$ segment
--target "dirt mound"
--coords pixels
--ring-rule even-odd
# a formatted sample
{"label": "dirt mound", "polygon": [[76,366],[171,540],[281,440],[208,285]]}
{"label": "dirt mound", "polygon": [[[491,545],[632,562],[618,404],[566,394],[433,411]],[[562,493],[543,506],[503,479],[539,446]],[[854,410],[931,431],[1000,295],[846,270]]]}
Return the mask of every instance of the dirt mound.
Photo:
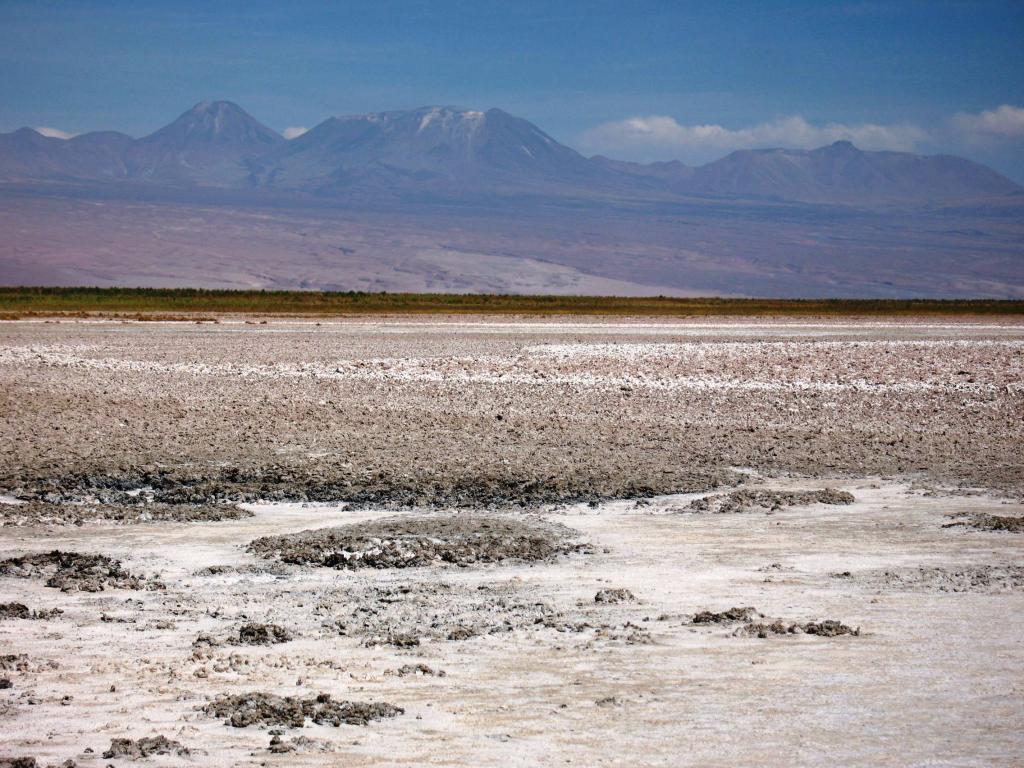
{"label": "dirt mound", "polygon": [[422,663],[416,664],[406,664],[395,670],[384,673],[394,675],[399,677],[416,676],[428,676],[445,677],[447,673],[443,670],[436,670],[427,665]]}
{"label": "dirt mound", "polygon": [[249,623],[242,626],[239,630],[237,637],[232,640],[233,643],[243,645],[270,645],[288,642],[293,639],[293,635],[286,628],[273,624]]}
{"label": "dirt mound", "polygon": [[692,621],[695,624],[719,624],[741,622],[750,622],[756,619],[764,616],[752,607],[734,607],[722,612],[701,611],[694,615]]}
{"label": "dirt mound", "polygon": [[860,636],[860,628],[852,628],[835,620],[824,620],[820,622],[812,622],[796,625],[797,630],[801,630],[805,633],[825,637],[834,637],[842,635],[847,635]]}
{"label": "dirt mound", "polygon": [[394,717],[404,713],[403,709],[387,703],[379,702],[375,703],[344,701],[335,701],[330,694],[322,693],[316,696],[305,698],[282,696],[260,692],[253,692],[244,694],[220,696],[204,707],[204,713],[214,716],[226,718],[225,724],[235,727],[244,727],[255,724],[272,725],[300,728],[304,726],[307,719],[319,725],[366,725],[373,720]]}
{"label": "dirt mound", "polygon": [[15,602],[9,603],[0,603],[0,620],[11,619],[21,619],[44,620],[53,618],[63,613],[62,609],[38,610],[32,610],[27,606],[21,603]]}
{"label": "dirt mound", "polygon": [[[35,757],[0,757],[0,768],[41,768]],[[77,764],[73,759],[67,759],[58,766],[51,764],[46,768],[76,768]]]}
{"label": "dirt mound", "polygon": [[425,642],[466,641],[476,637],[498,635],[515,632],[554,632],[578,635],[589,632],[596,641],[635,643],[650,642],[649,632],[643,627],[630,623],[609,623],[604,605],[587,602],[574,602],[558,607],[543,598],[536,587],[525,585],[517,580],[486,583],[415,582],[393,585],[374,583],[335,589],[317,609],[330,616],[322,622],[323,631],[359,638],[366,647],[387,645],[398,648],[415,648]]}
{"label": "dirt mound", "polygon": [[168,755],[187,756],[191,754],[190,750],[179,742],[169,739],[162,735],[150,737],[145,737],[135,740],[124,738],[118,738],[112,739],[110,746],[101,756],[105,759],[123,757],[134,759],[146,758],[152,755]]}
{"label": "dirt mound", "polygon": [[464,641],[478,636],[499,634],[522,630],[552,628],[579,632],[588,625],[577,616],[560,611],[517,583],[503,582],[473,586],[461,584],[415,582],[407,584],[352,587],[339,593],[333,602],[341,608],[327,628],[345,635],[361,638],[366,646],[387,645],[403,648],[417,647],[422,640],[447,641]]}
{"label": "dirt mound", "polygon": [[834,637],[843,635],[860,636],[860,631],[859,627],[855,629],[835,620],[824,620],[820,622],[794,623],[787,623],[780,620],[769,622],[751,622],[733,632],[735,636],[766,638],[772,635],[786,635],[807,634],[825,637]]}
{"label": "dirt mound", "polygon": [[37,500],[32,500],[19,504],[0,504],[0,526],[63,525],[79,525],[94,523],[132,524],[154,522],[211,522],[241,519],[253,516],[253,512],[231,504],[187,504],[141,503],[117,505],[113,504],[78,503],[54,503]]}
{"label": "dirt mound", "polygon": [[622,588],[609,588],[600,590],[595,594],[594,603],[613,604],[628,602],[635,602],[636,598],[630,590]]}
{"label": "dirt mound", "polygon": [[0,620],[7,619],[28,619],[32,618],[32,612],[26,605],[19,603],[13,602],[0,604]]}
{"label": "dirt mound", "polygon": [[250,543],[248,550],[256,554],[290,563],[349,569],[364,568],[401,568],[443,564],[464,566],[476,563],[491,563],[511,560],[531,562],[549,559],[557,555],[581,550],[581,545],[570,541],[574,532],[563,526],[535,519],[514,519],[502,517],[465,514],[445,516],[406,516],[277,536],[262,537]]}
{"label": "dirt mound", "polygon": [[[380,645],[387,645],[397,648],[409,648],[418,647],[421,643],[419,636],[411,632],[388,632],[367,637],[363,644],[369,647]],[[463,627],[458,627],[448,634],[446,638],[450,640],[465,639],[475,636],[475,632]]]}
{"label": "dirt mound", "polygon": [[29,665],[28,654],[21,653],[19,654],[4,654],[0,655],[0,670],[7,671],[26,671]]}
{"label": "dirt mound", "polygon": [[990,531],[1016,533],[1024,533],[1024,516],[1006,516],[983,513],[961,513],[950,517],[962,518],[953,523],[944,524],[943,528],[962,527],[983,531]]}
{"label": "dirt mound", "polygon": [[299,735],[285,741],[279,735],[275,734],[271,738],[268,748],[269,753],[282,754],[294,752],[302,753],[319,752],[332,752],[336,749],[331,743],[324,740],[311,738]]}
{"label": "dirt mound", "polygon": [[207,566],[196,570],[193,575],[199,577],[221,576],[225,575],[238,576],[285,576],[294,575],[302,569],[279,562],[270,562],[259,564],[229,565],[224,564]]}
{"label": "dirt mound", "polygon": [[30,658],[26,653],[0,654],[0,671],[28,672],[32,673],[45,672],[60,668],[60,663],[52,659],[40,659],[36,657]]}
{"label": "dirt mound", "polygon": [[19,556],[0,561],[0,575],[12,576],[22,578],[46,578],[46,586],[60,589],[65,592],[74,591],[99,592],[108,587],[135,590],[164,588],[160,582],[132,575],[122,567],[120,561],[100,554],[87,554],[54,550],[49,552]]}
{"label": "dirt mound", "polygon": [[726,494],[717,494],[693,500],[683,511],[694,513],[738,513],[761,509],[776,510],[793,506],[805,506],[813,504],[846,505],[855,502],[854,496],[848,492],[827,488],[818,490],[800,491],[780,491],[757,489],[739,489]]}

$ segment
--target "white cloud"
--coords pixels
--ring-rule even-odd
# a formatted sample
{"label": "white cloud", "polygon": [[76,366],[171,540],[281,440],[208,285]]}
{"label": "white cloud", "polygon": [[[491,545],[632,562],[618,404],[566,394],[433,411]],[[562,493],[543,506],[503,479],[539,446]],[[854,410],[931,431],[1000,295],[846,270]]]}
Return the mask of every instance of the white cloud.
{"label": "white cloud", "polygon": [[851,141],[861,149],[911,151],[930,139],[925,130],[911,124],[849,124],[833,123],[815,125],[799,116],[792,116],[737,129],[730,129],[717,124],[683,125],[670,116],[650,115],[602,124],[584,133],[580,142],[585,151],[651,157],[675,157],[692,160],[722,155],[732,150],[775,147],[811,149],[842,140]]}
{"label": "white cloud", "polygon": [[51,127],[40,126],[35,129],[35,130],[44,136],[66,140],[72,138],[78,134],[70,133]]}
{"label": "white cloud", "polygon": [[309,131],[309,128],[294,126],[285,128],[282,134],[284,138],[290,140],[298,137]]}
{"label": "white cloud", "polygon": [[1024,108],[1004,104],[993,110],[983,111],[977,114],[959,113],[953,116],[951,123],[954,131],[970,143],[986,143],[996,140],[1011,140],[1024,138]]}

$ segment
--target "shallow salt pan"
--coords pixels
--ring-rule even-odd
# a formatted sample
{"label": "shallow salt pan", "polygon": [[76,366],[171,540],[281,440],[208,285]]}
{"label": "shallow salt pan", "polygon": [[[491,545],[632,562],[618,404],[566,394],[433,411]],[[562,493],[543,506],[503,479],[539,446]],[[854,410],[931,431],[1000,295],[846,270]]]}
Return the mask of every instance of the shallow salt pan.
{"label": "shallow salt pan", "polygon": [[[552,345],[527,348],[525,355],[512,357],[412,358],[341,360],[329,364],[317,363],[260,365],[235,363],[172,363],[133,359],[88,357],[79,353],[98,349],[54,345],[0,348],[0,365],[57,367],[102,371],[252,378],[302,378],[375,381],[574,386],[585,388],[633,388],[706,391],[725,390],[778,392],[793,391],[898,393],[903,392],[950,392],[976,394],[1014,393],[1023,387],[1019,380],[1001,384],[965,381],[926,381],[910,377],[898,382],[845,377],[836,381],[801,378],[779,379],[769,370],[766,377],[694,375],[671,371],[636,371],[629,373],[605,373],[556,368],[544,370],[529,367],[531,358],[559,362],[582,358],[603,357],[632,360],[667,359],[677,364],[698,358],[743,358],[764,350],[765,345],[723,344],[579,345]],[[781,351],[800,352],[884,347],[892,345],[959,345],[1022,348],[1024,341],[989,341],[969,342],[945,341],[941,342],[824,342],[788,344]]]}

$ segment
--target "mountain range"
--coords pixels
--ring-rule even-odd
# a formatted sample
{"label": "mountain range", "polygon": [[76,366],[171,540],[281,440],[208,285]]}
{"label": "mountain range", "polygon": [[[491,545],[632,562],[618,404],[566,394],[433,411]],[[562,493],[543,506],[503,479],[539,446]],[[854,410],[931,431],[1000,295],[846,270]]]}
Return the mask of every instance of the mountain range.
{"label": "mountain range", "polygon": [[585,156],[561,144],[529,122],[497,109],[478,111],[439,107],[330,118],[290,142],[229,101],[200,102],[167,126],[138,140],[117,132],[86,133],[67,140],[44,136],[28,127],[0,136],[0,179],[8,181],[57,180],[98,183],[131,182],[159,185],[298,192],[325,197],[371,194],[385,197],[420,192],[451,195],[485,192],[548,195],[600,195],[717,196],[869,204],[902,201],[931,202],[1024,194],[1021,187],[983,165],[948,155],[923,156],[896,152],[864,152],[844,140],[812,151],[777,149],[737,151],[707,165],[692,168],[677,162],[645,165]]}
{"label": "mountain range", "polygon": [[1024,189],[986,166],[948,155],[863,151],[843,140],[814,150],[742,150],[697,168],[674,162],[642,164],[579,154],[529,122],[498,109],[480,111],[436,106],[328,119],[290,141],[231,102],[201,102],[168,125],[140,139],[108,130],[59,140],[27,127],[0,136],[0,283],[159,285],[576,293],[1024,297]]}

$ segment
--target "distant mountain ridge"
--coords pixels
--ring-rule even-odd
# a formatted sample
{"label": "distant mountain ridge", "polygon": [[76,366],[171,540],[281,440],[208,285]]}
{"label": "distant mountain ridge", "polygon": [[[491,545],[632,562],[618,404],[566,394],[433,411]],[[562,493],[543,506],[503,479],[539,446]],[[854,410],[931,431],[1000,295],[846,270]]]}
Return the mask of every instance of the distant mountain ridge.
{"label": "distant mountain ridge", "polygon": [[938,200],[1006,195],[1021,191],[1019,186],[987,167],[962,158],[948,155],[921,155],[889,151],[869,152],[861,151],[848,141],[838,141],[830,145],[812,150],[769,149],[737,151],[719,160],[696,169],[682,184],[686,188],[708,194],[751,195],[810,201],[855,201],[873,198],[898,200],[919,198]]}
{"label": "distant mountain ridge", "polygon": [[536,196],[716,197],[761,198],[819,203],[880,204],[895,201],[928,203],[1019,195],[1024,189],[986,166],[953,156],[861,151],[846,141],[813,150],[742,150],[697,168],[670,161],[645,165],[582,155],[557,141],[527,121],[497,109],[480,111],[438,106],[327,119],[290,142],[229,101],[200,102],[162,129],[137,140],[117,132],[86,133],[67,140],[47,137],[27,127],[0,136],[0,179],[8,182],[65,181],[88,184],[130,183],[174,187],[205,187],[310,194],[328,198],[358,195],[371,198],[434,193],[452,197],[492,194],[530,194]]}
{"label": "distant mountain ridge", "polygon": [[275,187],[313,189],[324,194],[356,185],[377,186],[470,186],[517,185],[538,181],[576,183],[595,180],[602,174],[581,155],[559,143],[528,122],[497,109],[484,112],[447,107],[426,107],[414,110],[331,118],[276,150],[260,158],[256,184]]}

